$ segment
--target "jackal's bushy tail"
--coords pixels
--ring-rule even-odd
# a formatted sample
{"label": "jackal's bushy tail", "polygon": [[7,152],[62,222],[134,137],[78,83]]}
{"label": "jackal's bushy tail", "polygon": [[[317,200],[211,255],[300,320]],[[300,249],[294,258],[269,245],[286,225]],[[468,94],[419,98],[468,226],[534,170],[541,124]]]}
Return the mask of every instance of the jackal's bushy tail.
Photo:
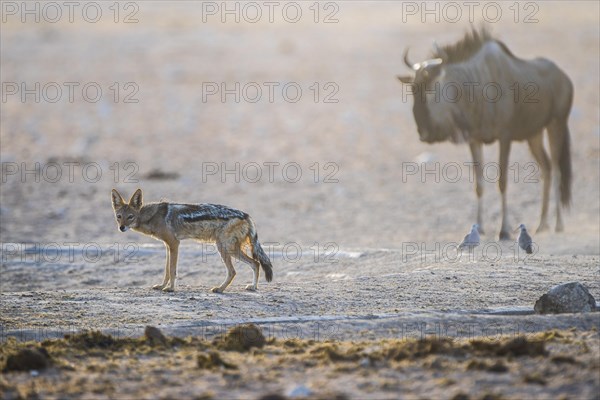
{"label": "jackal's bushy tail", "polygon": [[254,232],[252,236],[252,252],[253,258],[259,262],[263,269],[265,276],[267,282],[271,282],[273,277],[272,265],[269,258],[264,251],[258,240],[257,234]]}

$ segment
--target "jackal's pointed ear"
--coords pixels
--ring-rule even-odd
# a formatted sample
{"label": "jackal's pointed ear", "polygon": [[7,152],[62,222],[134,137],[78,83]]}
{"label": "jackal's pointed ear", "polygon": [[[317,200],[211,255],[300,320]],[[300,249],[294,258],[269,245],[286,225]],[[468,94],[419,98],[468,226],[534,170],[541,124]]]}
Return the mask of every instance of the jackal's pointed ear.
{"label": "jackal's pointed ear", "polygon": [[141,189],[137,189],[132,196],[129,201],[129,205],[135,209],[140,209],[142,206],[142,191]]}
{"label": "jackal's pointed ear", "polygon": [[120,195],[116,189],[112,189],[111,195],[112,199],[112,204],[114,209],[116,209],[125,205],[125,202],[121,195]]}

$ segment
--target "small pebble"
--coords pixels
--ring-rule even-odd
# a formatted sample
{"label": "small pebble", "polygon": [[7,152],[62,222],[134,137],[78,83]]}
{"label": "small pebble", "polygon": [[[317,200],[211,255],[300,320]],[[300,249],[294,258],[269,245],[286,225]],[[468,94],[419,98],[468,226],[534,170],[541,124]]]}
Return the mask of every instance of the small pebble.
{"label": "small pebble", "polygon": [[287,396],[291,398],[309,397],[313,394],[312,390],[311,390],[307,387],[303,385],[300,385],[295,387],[287,392]]}

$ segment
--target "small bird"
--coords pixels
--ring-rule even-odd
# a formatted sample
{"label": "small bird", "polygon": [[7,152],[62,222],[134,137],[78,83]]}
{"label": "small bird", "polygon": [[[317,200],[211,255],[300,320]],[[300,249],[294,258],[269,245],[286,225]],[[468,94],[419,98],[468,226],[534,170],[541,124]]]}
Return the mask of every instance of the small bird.
{"label": "small bird", "polygon": [[459,250],[463,250],[465,248],[472,250],[480,244],[479,225],[477,224],[473,224],[470,233],[468,233],[458,247]]}
{"label": "small bird", "polygon": [[527,254],[531,254],[533,253],[532,248],[532,239],[530,235],[528,233],[526,228],[524,224],[520,224],[518,228],[516,229],[520,229],[520,233],[517,240],[520,248],[526,251]]}

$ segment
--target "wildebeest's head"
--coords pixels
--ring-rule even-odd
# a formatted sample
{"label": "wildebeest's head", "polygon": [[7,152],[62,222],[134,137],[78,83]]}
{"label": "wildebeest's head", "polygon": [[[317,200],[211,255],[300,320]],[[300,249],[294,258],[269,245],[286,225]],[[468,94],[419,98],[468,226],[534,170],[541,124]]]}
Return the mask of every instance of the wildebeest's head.
{"label": "wildebeest's head", "polygon": [[404,53],[404,61],[406,65],[414,71],[414,76],[397,76],[402,83],[409,85],[412,89],[414,99],[413,112],[415,120],[421,140],[429,143],[446,140],[447,136],[442,128],[436,125],[432,119],[430,103],[434,101],[439,101],[439,96],[435,96],[436,89],[435,84],[442,73],[444,66],[441,58],[436,58],[413,64],[408,59],[408,48]]}

